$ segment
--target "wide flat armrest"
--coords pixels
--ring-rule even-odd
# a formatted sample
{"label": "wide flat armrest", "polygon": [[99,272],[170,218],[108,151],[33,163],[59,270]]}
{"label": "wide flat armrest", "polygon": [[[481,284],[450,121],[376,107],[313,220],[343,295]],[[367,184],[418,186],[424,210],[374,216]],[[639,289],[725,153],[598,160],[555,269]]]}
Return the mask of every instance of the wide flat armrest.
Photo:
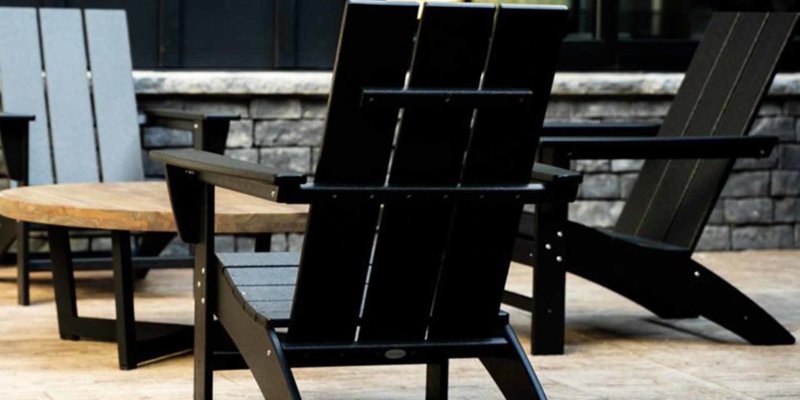
{"label": "wide flat armrest", "polygon": [[28,155],[30,122],[35,120],[35,116],[22,114],[0,112],[0,140],[2,143],[2,150],[9,177],[23,185],[27,184],[28,174]]}
{"label": "wide flat armrest", "polygon": [[541,133],[542,137],[555,136],[562,137],[567,136],[571,137],[578,136],[597,136],[624,137],[633,136],[640,137],[657,135],[660,129],[661,125],[656,123],[575,123],[564,122],[566,123],[546,123],[543,127]]}
{"label": "wide flat armrest", "polygon": [[554,148],[570,159],[712,159],[738,158],[760,158],[769,156],[778,141],[776,137],[736,137],[730,136],[696,137],[585,137],[542,137],[540,146]]}
{"label": "wide flat armrest", "polygon": [[219,120],[230,121],[239,120],[241,116],[233,114],[201,113],[170,109],[145,109],[144,112],[147,119],[146,124],[164,126],[158,123],[159,121],[170,122],[175,122],[182,121],[198,123],[209,121],[221,121]]}
{"label": "wide flat armrest", "polygon": [[546,164],[535,163],[531,177],[532,180],[542,182],[549,182],[558,184],[579,185],[583,180],[583,175],[577,172],[561,168]]}
{"label": "wide flat armrest", "polygon": [[240,115],[218,114],[208,114],[165,109],[147,109],[143,111],[146,117],[145,126],[158,126],[180,130],[191,131],[193,135],[193,147],[198,150],[209,151],[223,155],[231,121],[240,120]]}
{"label": "wide flat armrest", "polygon": [[23,114],[14,113],[0,112],[0,123],[18,121],[24,121],[28,122],[33,121],[36,119],[35,115]]}
{"label": "wide flat armrest", "polygon": [[206,174],[224,177],[238,178],[277,186],[286,185],[297,186],[306,182],[308,178],[301,174],[276,172],[262,165],[238,160],[213,153],[191,149],[178,149],[174,150],[160,150],[151,152],[150,157],[154,160],[163,162],[168,165],[201,174]]}

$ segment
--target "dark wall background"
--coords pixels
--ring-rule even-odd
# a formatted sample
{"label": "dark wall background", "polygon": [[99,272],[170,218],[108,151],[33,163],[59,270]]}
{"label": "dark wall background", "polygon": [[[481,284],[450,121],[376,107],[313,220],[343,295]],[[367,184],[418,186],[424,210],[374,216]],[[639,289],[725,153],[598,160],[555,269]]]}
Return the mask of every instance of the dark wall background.
{"label": "dark wall background", "polygon": [[[333,64],[344,0],[0,0],[1,6],[104,8],[127,9],[135,68],[142,69],[330,69]],[[560,62],[560,69],[577,71],[620,70],[684,71],[711,14],[715,10],[765,11],[769,10],[800,11],[800,0],[663,0],[662,11],[657,14],[652,11],[653,0],[571,0],[571,33],[565,45]],[[796,42],[788,52],[782,70],[800,71],[800,42]]]}

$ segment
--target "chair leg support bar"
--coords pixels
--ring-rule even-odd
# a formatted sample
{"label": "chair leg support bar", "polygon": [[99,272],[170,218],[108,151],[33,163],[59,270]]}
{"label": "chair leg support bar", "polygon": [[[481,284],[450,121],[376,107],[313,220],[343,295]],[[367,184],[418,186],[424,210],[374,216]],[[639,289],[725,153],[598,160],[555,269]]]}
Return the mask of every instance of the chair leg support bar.
{"label": "chair leg support bar", "polygon": [[694,294],[700,315],[705,317],[728,329],[749,342],[758,345],[789,345],[795,343],[795,339],[790,332],[761,307],[743,293],[714,273],[693,260],[689,260],[687,266],[695,280],[694,289]]}
{"label": "chair leg support bar", "polygon": [[505,325],[502,329],[509,346],[507,353],[496,357],[489,357],[481,358],[482,363],[500,389],[506,399],[513,400],[528,400],[532,399],[545,400],[546,396],[525,352],[518,340],[515,333],[510,325]]}
{"label": "chair leg support bar", "polygon": [[[244,358],[265,398],[270,399],[300,399],[300,394],[294,378],[282,351],[278,337],[271,328],[263,326],[248,315],[235,298],[230,288],[221,283],[217,290],[217,315],[220,323],[233,341]],[[225,282],[225,280],[218,277],[218,282]]]}

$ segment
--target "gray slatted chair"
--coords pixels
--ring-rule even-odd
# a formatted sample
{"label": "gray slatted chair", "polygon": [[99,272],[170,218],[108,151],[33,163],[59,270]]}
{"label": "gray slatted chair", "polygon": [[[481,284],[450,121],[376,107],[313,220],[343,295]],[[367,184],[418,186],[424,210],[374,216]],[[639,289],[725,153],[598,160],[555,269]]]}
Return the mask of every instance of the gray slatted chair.
{"label": "gray slatted chair", "polygon": [[[562,7],[426,4],[419,20],[416,2],[350,1],[345,12],[322,151],[313,185],[302,176],[276,174],[264,167],[192,150],[154,151],[151,158],[165,161],[172,202],[182,239],[197,244],[195,339],[195,399],[212,398],[212,370],[239,367],[251,369],[265,398],[300,398],[290,367],[427,363],[428,367],[427,398],[446,398],[449,358],[480,358],[506,398],[543,399],[544,394],[500,304],[523,203],[573,201],[581,177],[568,171],[539,167],[541,182],[528,183],[568,12]],[[278,201],[311,203],[303,253],[214,254],[213,245],[213,186],[226,187]],[[243,357],[244,365],[218,351],[228,335]]]}
{"label": "gray slatted chair", "polygon": [[[3,129],[3,146],[10,177],[21,185],[133,181],[144,180],[141,145],[125,11],[64,9],[0,8],[0,93],[3,111],[31,116],[0,115],[0,125]],[[151,110],[147,113],[151,123],[194,131],[198,139],[204,130],[212,143],[196,140],[194,145],[218,152],[222,152],[231,117]],[[29,274],[31,270],[49,269],[49,260],[30,260],[28,243],[30,224],[4,220],[0,224],[0,253],[5,253],[17,238],[18,302],[24,305],[29,303]],[[149,234],[139,249],[141,255],[157,255],[174,235]],[[82,260],[96,266],[98,260]],[[30,125],[22,123],[26,118],[31,120]],[[88,263],[78,261],[78,268]]]}
{"label": "gray slatted chair", "polygon": [[[563,136],[542,138],[541,158],[557,165],[568,164],[570,159],[597,159],[620,158],[647,159],[615,228],[609,231],[596,230],[574,222],[566,222],[566,207],[539,207],[538,226],[533,215],[523,216],[514,260],[534,267],[534,299],[507,291],[503,302],[534,312],[532,350],[533,354],[562,354],[564,342],[564,304],[565,272],[573,273],[613,290],[664,318],[706,317],[754,344],[793,344],[795,338],[762,308],[720,277],[691,258],[707,221],[729,175],[736,157],[761,157],[769,155],[777,141],[774,137],[747,137],[756,113],[774,78],[776,67],[786,44],[795,31],[798,15],[793,13],[719,13],[714,15],[666,119],[655,137],[626,137],[625,130],[619,130],[616,137],[601,137],[612,133],[613,127],[583,127],[555,126],[545,134]],[[652,128],[632,127],[627,133],[638,135]]]}

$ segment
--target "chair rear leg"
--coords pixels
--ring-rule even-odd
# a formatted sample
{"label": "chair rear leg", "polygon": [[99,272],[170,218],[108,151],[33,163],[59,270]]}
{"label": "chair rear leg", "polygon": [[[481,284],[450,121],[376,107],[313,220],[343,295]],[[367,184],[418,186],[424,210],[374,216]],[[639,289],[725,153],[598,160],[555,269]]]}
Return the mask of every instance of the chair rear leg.
{"label": "chair rear leg", "polygon": [[546,395],[523,349],[510,325],[504,325],[503,334],[509,344],[508,351],[504,354],[493,357],[481,358],[481,362],[490,374],[507,400],[529,400],[533,399],[540,400],[546,400]]}
{"label": "chair rear leg", "polygon": [[0,260],[7,256],[8,251],[16,238],[16,221],[9,219],[0,217]]}
{"label": "chair rear leg", "polygon": [[448,398],[449,374],[449,360],[445,359],[443,361],[434,363],[427,364],[426,381],[426,400],[445,400]]}
{"label": "chair rear leg", "polygon": [[726,328],[754,345],[787,345],[795,343],[795,339],[790,332],[761,307],[743,293],[726,281],[705,267],[693,260],[689,260],[687,264],[691,274],[694,278],[694,297],[700,314]]}

